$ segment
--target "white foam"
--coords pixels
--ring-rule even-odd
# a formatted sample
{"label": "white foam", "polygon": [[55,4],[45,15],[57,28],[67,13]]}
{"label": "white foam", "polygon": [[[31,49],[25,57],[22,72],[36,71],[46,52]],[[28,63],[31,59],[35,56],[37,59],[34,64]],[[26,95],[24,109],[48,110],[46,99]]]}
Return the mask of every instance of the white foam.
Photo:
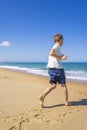
{"label": "white foam", "polygon": [[41,70],[36,68],[30,69],[32,68],[25,68],[21,67],[23,68],[16,66],[0,66],[0,68],[5,68],[9,69],[14,70],[25,72],[35,74],[46,76],[48,76],[48,74],[47,70]]}

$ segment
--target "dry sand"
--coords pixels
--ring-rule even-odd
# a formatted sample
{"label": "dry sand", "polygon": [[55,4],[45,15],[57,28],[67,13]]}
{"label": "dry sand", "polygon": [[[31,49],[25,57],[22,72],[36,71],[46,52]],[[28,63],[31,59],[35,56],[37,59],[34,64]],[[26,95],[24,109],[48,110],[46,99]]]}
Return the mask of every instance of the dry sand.
{"label": "dry sand", "polygon": [[64,130],[87,130],[87,85],[86,83],[82,83],[68,82],[67,84],[69,92],[69,97],[70,101],[72,104],[72,106],[64,106],[64,96],[62,92],[62,88],[59,86],[49,94],[46,98],[44,103],[45,107],[46,108],[41,108],[39,104],[38,98],[41,93],[45,90],[45,88],[49,86],[49,80],[47,77],[43,77],[29,74],[26,74],[9,70],[1,69],[0,70],[0,130],[50,130]]}

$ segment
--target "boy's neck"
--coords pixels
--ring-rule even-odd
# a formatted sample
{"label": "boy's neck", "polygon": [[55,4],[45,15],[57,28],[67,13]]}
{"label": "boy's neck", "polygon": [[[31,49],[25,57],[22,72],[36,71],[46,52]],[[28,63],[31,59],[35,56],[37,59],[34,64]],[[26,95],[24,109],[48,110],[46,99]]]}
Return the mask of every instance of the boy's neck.
{"label": "boy's neck", "polygon": [[59,42],[55,42],[55,44],[58,44],[60,46]]}

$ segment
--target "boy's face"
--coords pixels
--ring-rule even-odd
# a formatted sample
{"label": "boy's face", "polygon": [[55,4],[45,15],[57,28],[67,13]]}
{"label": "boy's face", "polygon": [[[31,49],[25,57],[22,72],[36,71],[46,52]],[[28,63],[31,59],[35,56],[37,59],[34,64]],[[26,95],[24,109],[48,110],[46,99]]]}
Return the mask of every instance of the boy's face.
{"label": "boy's face", "polygon": [[63,39],[60,39],[59,43],[61,47],[63,44]]}

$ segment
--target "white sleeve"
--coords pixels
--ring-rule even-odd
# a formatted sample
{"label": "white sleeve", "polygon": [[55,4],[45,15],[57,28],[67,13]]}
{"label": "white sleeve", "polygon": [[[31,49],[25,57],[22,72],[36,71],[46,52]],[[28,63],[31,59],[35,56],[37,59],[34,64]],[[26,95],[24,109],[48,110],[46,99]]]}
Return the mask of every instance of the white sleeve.
{"label": "white sleeve", "polygon": [[53,49],[55,53],[57,51],[59,50],[59,46],[55,45],[52,47],[52,51]]}
{"label": "white sleeve", "polygon": [[60,46],[54,45],[52,49],[52,51],[53,49],[56,54],[60,49],[59,48],[59,47]]}
{"label": "white sleeve", "polygon": [[62,54],[60,50],[60,46],[56,45],[54,45],[52,49],[53,51],[54,49],[55,54],[59,56],[63,55]]}

